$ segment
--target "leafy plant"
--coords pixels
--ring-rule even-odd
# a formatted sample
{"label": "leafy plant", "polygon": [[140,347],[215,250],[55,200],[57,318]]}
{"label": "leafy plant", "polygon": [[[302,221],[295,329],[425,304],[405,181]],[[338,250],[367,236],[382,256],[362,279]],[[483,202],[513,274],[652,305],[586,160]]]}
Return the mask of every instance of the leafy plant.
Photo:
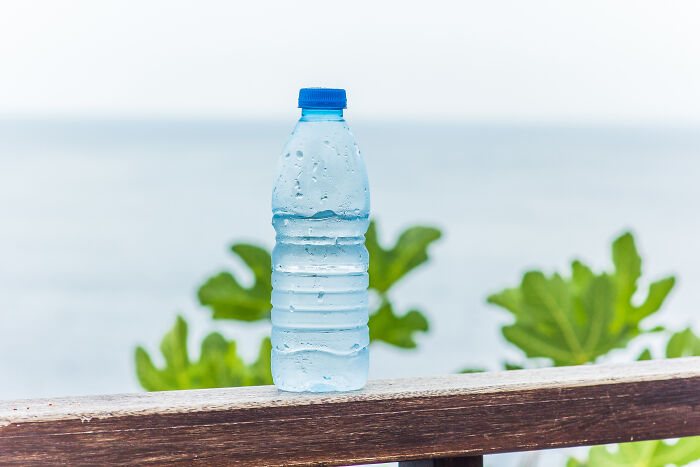
{"label": "leafy plant", "polygon": [[427,320],[421,312],[417,310],[410,310],[402,316],[398,316],[394,314],[391,303],[385,300],[381,305],[369,318],[370,341],[380,340],[395,346],[405,348],[413,348],[417,345],[413,337],[415,332],[420,331],[426,332],[429,326]]}
{"label": "leafy plant", "polygon": [[504,290],[488,297],[487,301],[503,308],[513,314],[516,322],[502,328],[502,335],[510,342],[518,347],[530,358],[548,358],[555,366],[574,365],[592,362],[616,348],[622,348],[632,339],[643,333],[659,331],[663,328],[641,329],[641,321],[659,309],[675,283],[674,277],[668,277],[652,283],[643,302],[639,305],[633,304],[633,296],[638,288],[637,282],[641,276],[641,260],[631,234],[625,233],[614,241],[612,248],[614,271],[610,272],[595,273],[579,260],[572,261],[570,278],[564,278],[558,273],[548,276],[538,270],[525,273],[519,287]]}
{"label": "leafy plant", "polygon": [[214,319],[229,319],[245,321],[253,321],[265,319],[269,319],[271,307],[270,298],[272,289],[271,282],[271,258],[269,252],[258,246],[247,244],[233,244],[230,249],[250,268],[254,276],[254,284],[248,288],[243,287],[230,272],[224,271],[210,278],[199,288],[198,297],[201,304],[208,307],[212,310]]}
{"label": "leafy plant", "polygon": [[[613,272],[597,274],[579,260],[571,264],[571,276],[567,279],[556,273],[548,277],[538,270],[525,273],[519,287],[504,290],[487,298],[488,302],[506,309],[515,316],[515,323],[502,327],[502,333],[507,340],[518,347],[530,358],[546,358],[554,365],[574,365],[593,362],[613,349],[624,347],[630,340],[644,333],[660,331],[664,328],[645,329],[640,325],[643,320],[659,310],[676,282],[671,276],[652,283],[643,302],[635,306],[633,300],[641,274],[642,262],[631,234],[626,232],[612,243]],[[570,457],[566,467],[661,467],[671,464],[682,466],[700,458],[700,437],[682,438],[675,443],[659,440],[620,444],[615,452],[604,446],[596,446],[590,449],[585,462]],[[666,348],[666,359],[700,354],[700,339],[689,329],[671,335]],[[648,348],[640,354],[639,360],[651,359],[653,354]],[[505,363],[507,370],[521,366]]]}
{"label": "leafy plant", "polygon": [[[369,288],[377,293],[380,298],[379,306],[370,313],[371,339],[404,348],[412,348],[416,346],[414,333],[428,331],[428,322],[419,310],[411,310],[402,316],[395,315],[388,297],[389,289],[412,270],[428,260],[427,247],[441,236],[440,231],[434,228],[418,226],[407,229],[399,237],[395,245],[387,251],[378,244],[376,223],[372,220],[366,235],[366,246],[370,255],[369,278]],[[208,280],[199,288],[198,295],[201,304],[210,308],[214,319],[230,319],[248,321],[270,319],[270,296],[272,288],[270,280],[271,259],[269,253],[261,247],[245,244],[235,244],[230,249],[252,270],[254,277],[254,285],[249,288],[242,287],[230,272],[221,272]]]}
{"label": "leafy plant", "polygon": [[147,352],[140,346],[135,352],[137,375],[140,382],[145,389],[151,391],[158,391],[180,389],[198,389],[203,388],[271,384],[270,367],[270,355],[271,347],[269,339],[264,339],[261,345],[257,361],[247,366],[237,354],[235,342],[226,340],[221,334],[214,332],[205,337],[202,343],[199,360],[194,362],[189,358],[187,348],[187,325],[183,318],[178,315],[175,325],[163,338],[160,348],[165,359],[166,367],[161,369],[156,368]]}
{"label": "leafy plant", "polygon": [[401,233],[394,246],[388,250],[381,247],[379,243],[376,228],[376,223],[372,220],[366,234],[366,246],[370,255],[369,272],[369,287],[384,297],[392,286],[409,272],[428,260],[427,249],[429,245],[441,237],[441,233],[437,228],[418,226],[412,227]]}
{"label": "leafy plant", "polygon": [[[617,452],[612,452],[605,446],[593,446],[589,451],[587,460],[581,461],[574,458],[569,459],[566,467],[605,467],[610,466],[663,467],[670,464],[682,466],[700,458],[700,436],[681,438],[675,443],[671,443],[661,440],[654,440],[619,444]],[[688,328],[672,335],[667,344],[665,358],[676,358],[692,356],[700,356],[700,338],[693,333],[692,329]],[[648,360],[652,358],[652,352],[648,349],[644,349],[638,360]]]}
{"label": "leafy plant", "polygon": [[[164,338],[161,347],[167,365],[162,369],[156,368],[147,352],[140,346],[135,353],[137,375],[142,386],[148,390],[159,390],[270,384],[270,343],[268,338],[262,342],[258,361],[248,366],[236,355],[236,344],[217,333],[210,334],[203,342],[199,361],[191,364],[186,346],[187,324],[179,316],[174,327]],[[377,307],[369,312],[370,341],[381,341],[400,348],[416,348],[415,334],[429,330],[428,321],[420,311],[413,309],[401,315],[396,315],[388,294],[390,289],[411,271],[428,260],[427,248],[442,235],[436,228],[418,226],[409,228],[401,234],[393,247],[384,250],[378,242],[375,221],[370,223],[365,243],[370,256],[370,278],[369,287],[379,298]],[[240,243],[232,245],[231,250],[253,273],[253,283],[249,288],[242,285],[231,272],[223,271],[208,279],[198,290],[199,303],[211,309],[213,319],[228,319],[242,321],[269,320],[271,308],[271,257],[268,251],[258,246]]]}
{"label": "leafy plant", "polygon": [[[686,328],[685,330],[677,332],[671,336],[666,347],[666,358],[677,358],[695,356],[700,356],[700,338],[694,334],[690,328]],[[650,349],[645,349],[638,358],[638,360],[648,360],[652,358],[652,355]]]}
{"label": "leafy plant", "polygon": [[595,446],[589,450],[589,458],[585,461],[580,461],[571,457],[565,466],[570,467],[664,467],[671,464],[680,467],[700,458],[700,437],[681,438],[673,444],[664,441],[658,440],[619,444],[616,452],[611,452],[607,446]]}
{"label": "leafy plant", "polygon": [[369,289],[377,293],[380,299],[379,306],[369,315],[370,341],[382,341],[395,346],[405,348],[416,348],[414,337],[415,333],[428,331],[429,327],[428,321],[419,310],[410,310],[402,316],[397,316],[394,312],[388,293],[391,288],[411,271],[428,260],[427,247],[441,237],[441,232],[436,228],[420,226],[412,227],[401,233],[394,246],[389,249],[385,249],[379,244],[376,228],[376,223],[372,220],[366,234],[366,246],[368,250],[370,259],[369,266]]}

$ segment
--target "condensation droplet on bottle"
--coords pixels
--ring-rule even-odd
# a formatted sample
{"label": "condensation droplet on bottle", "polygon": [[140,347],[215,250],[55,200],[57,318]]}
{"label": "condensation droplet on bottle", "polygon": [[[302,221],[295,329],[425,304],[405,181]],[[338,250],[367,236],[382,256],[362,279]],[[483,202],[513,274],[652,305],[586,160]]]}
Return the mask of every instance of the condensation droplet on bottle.
{"label": "condensation droplet on bottle", "polygon": [[[289,302],[280,302],[276,311],[285,312],[289,327],[283,325],[275,327],[273,343],[277,348],[272,357],[278,362],[274,381],[282,387],[300,386],[301,390],[324,391],[363,383],[362,373],[355,374],[356,361],[366,366],[365,344],[367,329],[358,327],[357,332],[342,334],[341,339],[324,339],[332,330],[317,329],[316,323],[328,323],[336,319],[338,306],[334,286],[354,290],[360,287],[355,272],[359,266],[367,267],[367,251],[357,247],[358,232],[360,216],[367,216],[367,209],[362,202],[370,191],[365,185],[363,162],[355,156],[356,148],[343,122],[334,129],[314,124],[308,127],[315,134],[297,133],[289,151],[283,151],[283,174],[277,181],[279,188],[273,205],[276,209],[285,201],[290,208],[274,219],[274,227],[279,230],[278,252],[285,252],[273,261],[273,274],[286,278],[297,270],[308,271],[314,276],[300,278],[297,274],[288,278],[299,282],[280,281],[280,287],[289,285]],[[317,352],[337,352],[351,359],[352,364],[347,366],[353,380],[348,383],[335,374],[344,376],[343,362],[339,362],[337,371],[333,368],[319,372],[316,367],[327,363],[317,357]],[[297,238],[290,247],[283,235],[293,235]],[[354,311],[347,316],[349,325],[354,324],[357,315]],[[308,331],[299,332],[310,318],[314,319]],[[282,364],[294,370],[295,375],[285,371]],[[303,148],[307,148],[311,152],[304,158]],[[326,273],[334,275],[330,283]],[[325,302],[325,294],[329,294],[329,303]],[[297,352],[307,348],[314,352]],[[289,261],[299,261],[291,267]],[[305,311],[309,307],[314,315]],[[361,301],[360,295],[352,296]],[[278,199],[285,196],[292,199]]]}

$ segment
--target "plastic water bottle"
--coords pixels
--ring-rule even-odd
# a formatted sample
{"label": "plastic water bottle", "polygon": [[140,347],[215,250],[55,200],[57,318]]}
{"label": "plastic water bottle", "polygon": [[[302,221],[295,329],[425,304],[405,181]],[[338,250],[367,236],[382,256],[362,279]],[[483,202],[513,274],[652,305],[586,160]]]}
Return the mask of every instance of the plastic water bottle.
{"label": "plastic water bottle", "polygon": [[369,190],[366,170],[358,146],[343,117],[343,110],[346,106],[346,94],[343,89],[305,88],[299,91],[300,118],[282,152],[272,195],[273,225],[276,231],[276,245],[272,254],[272,374],[275,385],[281,390],[322,392],[357,390],[366,384],[369,363],[368,298],[368,253],[364,243],[369,221]]}

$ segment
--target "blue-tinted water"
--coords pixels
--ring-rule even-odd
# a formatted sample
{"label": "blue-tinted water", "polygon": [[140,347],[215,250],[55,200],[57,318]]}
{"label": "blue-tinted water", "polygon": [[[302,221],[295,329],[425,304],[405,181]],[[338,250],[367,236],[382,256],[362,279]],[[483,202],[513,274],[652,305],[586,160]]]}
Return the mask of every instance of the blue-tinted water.
{"label": "blue-tinted water", "polygon": [[350,218],[334,215],[308,217],[290,216],[275,216],[273,220],[277,241],[272,258],[273,275],[272,312],[272,373],[275,384],[282,389],[293,391],[343,391],[359,389],[365,385],[369,366],[368,293],[368,254],[364,244],[364,235],[370,222],[367,217]]}
{"label": "blue-tinted water", "polygon": [[276,232],[276,243],[272,255],[272,375],[275,385],[282,390],[319,392],[357,390],[365,385],[369,371],[368,284],[368,253],[364,243],[369,223],[370,196],[367,173],[358,145],[343,118],[343,109],[304,109],[282,151],[272,191],[273,226]]}

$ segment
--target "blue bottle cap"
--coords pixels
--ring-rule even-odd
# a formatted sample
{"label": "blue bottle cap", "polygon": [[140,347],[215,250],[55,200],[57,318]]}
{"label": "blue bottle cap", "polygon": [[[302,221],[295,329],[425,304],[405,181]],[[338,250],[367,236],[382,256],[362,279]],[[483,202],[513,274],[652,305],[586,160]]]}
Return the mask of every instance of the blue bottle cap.
{"label": "blue bottle cap", "polygon": [[347,104],[346,93],[344,89],[320,88],[303,88],[299,90],[298,105],[299,108],[314,109],[343,109],[347,108]]}

